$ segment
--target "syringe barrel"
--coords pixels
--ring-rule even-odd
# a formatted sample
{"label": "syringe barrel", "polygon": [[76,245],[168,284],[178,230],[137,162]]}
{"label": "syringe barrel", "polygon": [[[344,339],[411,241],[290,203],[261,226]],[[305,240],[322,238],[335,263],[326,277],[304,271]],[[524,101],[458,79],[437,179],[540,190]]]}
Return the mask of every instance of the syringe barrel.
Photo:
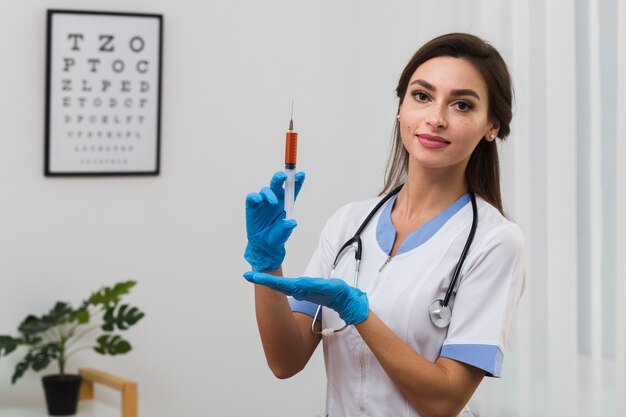
{"label": "syringe barrel", "polygon": [[287,174],[287,178],[285,182],[285,192],[284,207],[286,214],[286,219],[292,219],[293,214],[293,210],[295,202],[295,169],[285,169],[285,173]]}
{"label": "syringe barrel", "polygon": [[295,169],[296,164],[297,160],[297,140],[298,136],[297,132],[291,131],[292,130],[286,132],[285,160],[285,166],[291,169]]}

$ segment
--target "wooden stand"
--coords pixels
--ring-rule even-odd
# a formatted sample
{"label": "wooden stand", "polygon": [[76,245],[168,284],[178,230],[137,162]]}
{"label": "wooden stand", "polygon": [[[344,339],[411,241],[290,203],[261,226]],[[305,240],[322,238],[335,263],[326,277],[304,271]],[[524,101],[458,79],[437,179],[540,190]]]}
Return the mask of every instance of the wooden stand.
{"label": "wooden stand", "polygon": [[106,373],[102,371],[90,368],[79,369],[79,373],[83,378],[80,391],[80,400],[90,400],[94,398],[94,383],[98,383],[117,390],[121,392],[121,406],[122,412],[121,417],[138,417],[138,394],[137,383]]}

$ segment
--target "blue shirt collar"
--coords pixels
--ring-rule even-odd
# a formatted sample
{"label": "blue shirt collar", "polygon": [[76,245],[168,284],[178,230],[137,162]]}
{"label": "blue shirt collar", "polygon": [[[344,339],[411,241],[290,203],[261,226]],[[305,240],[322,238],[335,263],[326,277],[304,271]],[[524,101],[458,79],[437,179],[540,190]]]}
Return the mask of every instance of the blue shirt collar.
{"label": "blue shirt collar", "polygon": [[[427,241],[455,214],[470,201],[469,193],[465,193],[438,215],[409,234],[402,243],[396,254],[397,255],[407,252],[418,247]],[[396,230],[391,220],[391,212],[397,197],[396,193],[387,203],[382,211],[377,224],[376,237],[379,245],[382,250],[389,255],[393,247],[396,236]]]}

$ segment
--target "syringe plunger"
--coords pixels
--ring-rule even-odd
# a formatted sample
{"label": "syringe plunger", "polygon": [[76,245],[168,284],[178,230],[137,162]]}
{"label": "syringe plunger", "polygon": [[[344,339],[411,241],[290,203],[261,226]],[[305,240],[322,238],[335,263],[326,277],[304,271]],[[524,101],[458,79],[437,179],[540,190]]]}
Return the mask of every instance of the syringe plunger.
{"label": "syringe plunger", "polygon": [[285,182],[285,195],[284,206],[286,214],[286,219],[293,219],[293,209],[295,202],[295,169],[285,169],[285,173],[287,174],[287,178]]}

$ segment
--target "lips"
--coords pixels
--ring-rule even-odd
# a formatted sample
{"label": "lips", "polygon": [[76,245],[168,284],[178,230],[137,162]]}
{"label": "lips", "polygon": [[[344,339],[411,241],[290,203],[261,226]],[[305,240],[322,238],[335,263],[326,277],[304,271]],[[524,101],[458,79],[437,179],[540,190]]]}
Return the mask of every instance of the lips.
{"label": "lips", "polygon": [[432,149],[440,149],[449,145],[450,141],[438,136],[426,134],[418,134],[417,137],[421,145],[427,148]]}

